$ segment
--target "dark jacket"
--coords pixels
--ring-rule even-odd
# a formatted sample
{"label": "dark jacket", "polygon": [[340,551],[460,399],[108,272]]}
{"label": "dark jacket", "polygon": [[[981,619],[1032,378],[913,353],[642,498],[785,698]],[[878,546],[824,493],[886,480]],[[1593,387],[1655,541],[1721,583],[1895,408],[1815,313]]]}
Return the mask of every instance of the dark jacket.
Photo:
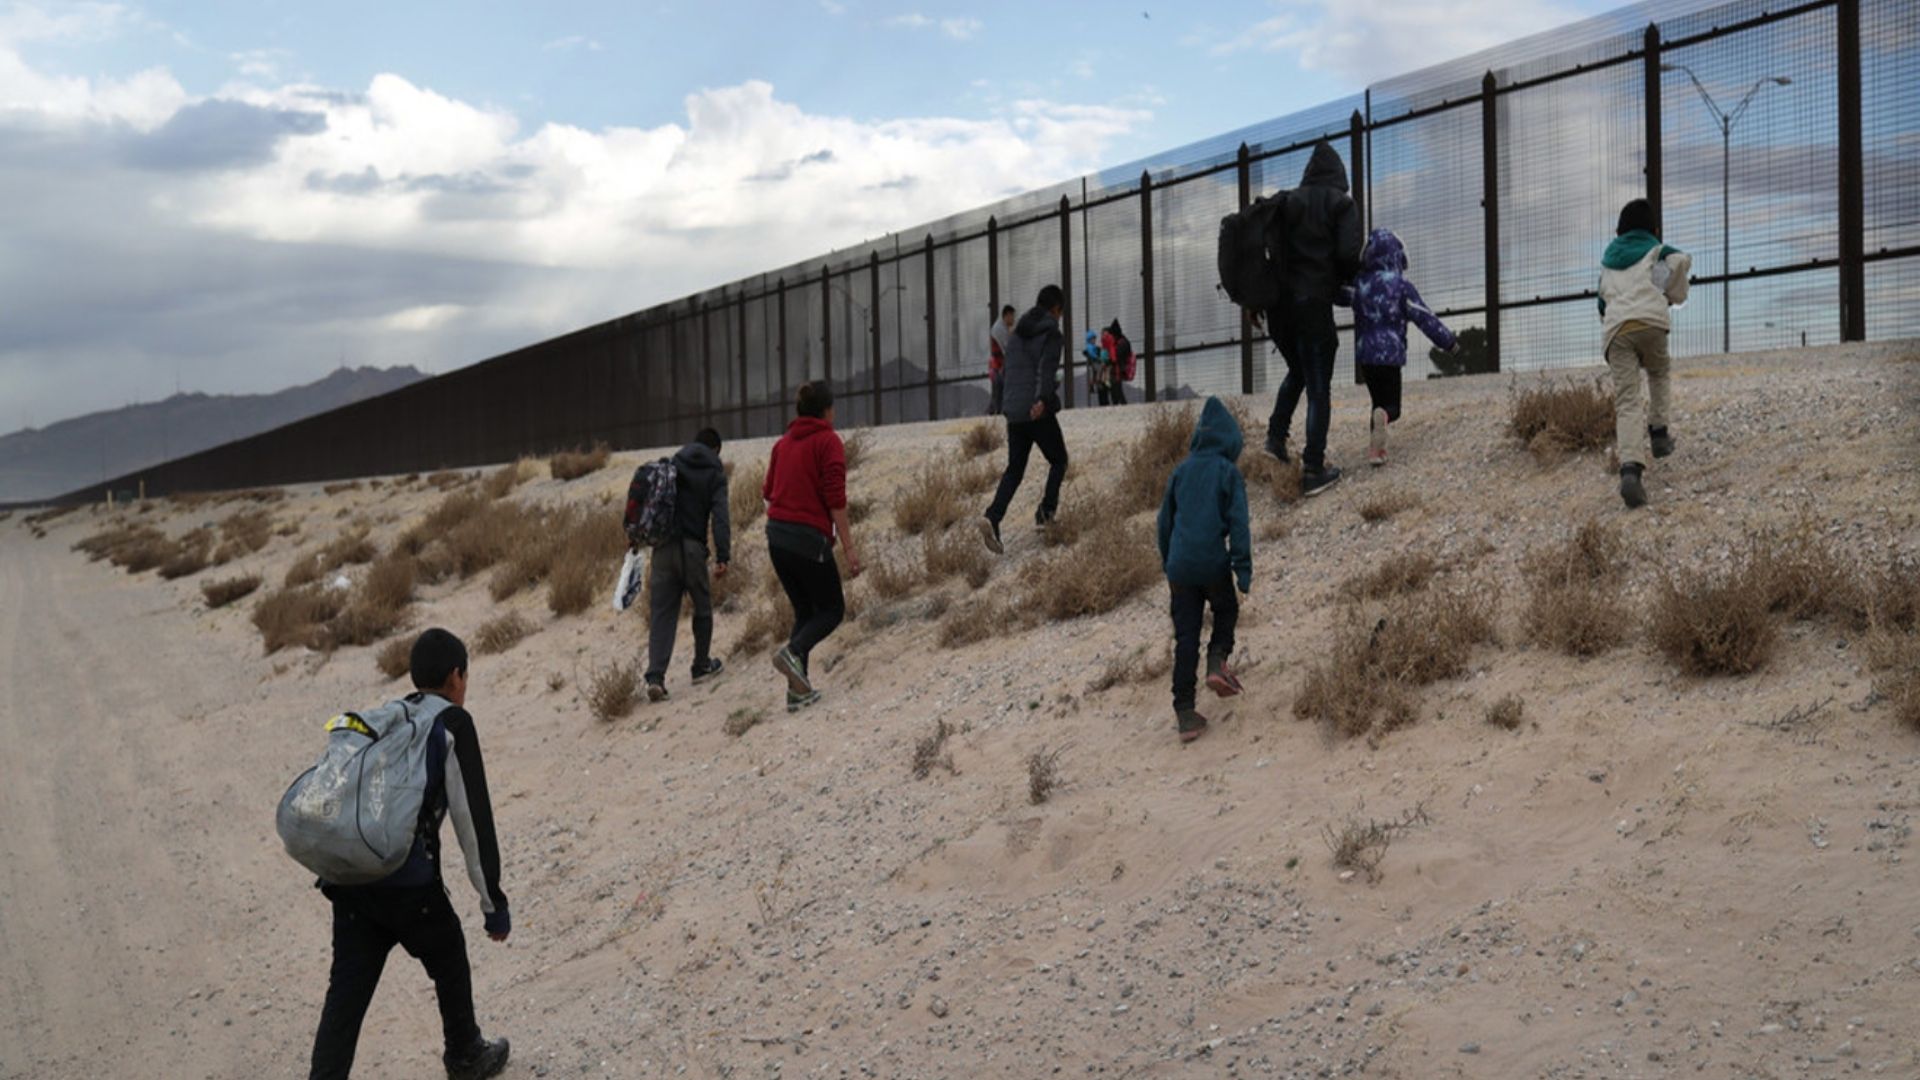
{"label": "dark jacket", "polygon": [[1208,398],[1191,438],[1189,455],[1171,474],[1157,520],[1157,540],[1165,574],[1172,584],[1201,587],[1213,584],[1232,572],[1242,592],[1250,591],[1252,572],[1248,501],[1244,479],[1236,464],[1244,446],[1243,435],[1231,413],[1217,397]]}
{"label": "dark jacket", "polygon": [[770,524],[775,523],[804,526],[832,540],[834,527],[830,512],[847,507],[844,443],[827,420],[801,416],[791,422],[785,435],[773,446],[762,491]]}
{"label": "dark jacket", "polygon": [[1029,420],[1032,407],[1036,401],[1044,403],[1048,414],[1058,413],[1061,407],[1058,392],[1059,368],[1063,360],[1064,339],[1058,321],[1044,309],[1035,307],[1021,317],[1006,348],[1006,362],[1003,377],[1002,412],[1011,423]]}
{"label": "dark jacket", "polygon": [[677,515],[681,535],[706,545],[708,538],[710,518],[715,563],[730,564],[730,511],[728,479],[718,454],[703,443],[695,441],[682,448],[673,459],[677,475]]}
{"label": "dark jacket", "polygon": [[1284,244],[1283,287],[1287,294],[1298,299],[1331,303],[1339,287],[1350,282],[1358,271],[1362,245],[1361,216],[1350,195],[1346,169],[1337,152],[1326,142],[1316,145],[1300,181],[1281,214],[1276,216],[1278,236],[1271,243]]}
{"label": "dark jacket", "polygon": [[1371,232],[1363,256],[1363,267],[1349,294],[1335,301],[1350,305],[1354,311],[1357,361],[1368,366],[1405,366],[1407,355],[1407,322],[1412,321],[1442,351],[1453,349],[1456,337],[1423,302],[1419,293],[1405,273],[1409,265],[1402,244],[1393,232],[1380,228]]}

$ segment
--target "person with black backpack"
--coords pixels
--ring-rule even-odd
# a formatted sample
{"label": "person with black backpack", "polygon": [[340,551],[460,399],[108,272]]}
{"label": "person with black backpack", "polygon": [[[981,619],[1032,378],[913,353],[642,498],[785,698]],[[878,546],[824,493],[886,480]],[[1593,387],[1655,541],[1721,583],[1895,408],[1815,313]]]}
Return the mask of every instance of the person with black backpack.
{"label": "person with black backpack", "polygon": [[[344,885],[322,880],[316,884],[332,904],[332,961],[325,1001],[311,1056],[309,1080],[343,1080],[350,1075],[361,1027],[391,950],[397,945],[420,962],[434,984],[444,1036],[443,1064],[450,1080],[485,1080],[505,1070],[511,1050],[507,1039],[485,1040],[477,1023],[464,933],[441,876],[440,825],[451,815],[470,881],[479,894],[487,936],[504,943],[512,930],[508,902],[500,887],[501,865],[485,769],[473,717],[464,708],[468,687],[468,652],[461,640],[445,629],[423,631],[411,647],[410,666],[415,692],[398,703],[407,710],[408,729],[426,723],[425,790],[410,849],[398,870],[370,884]],[[357,715],[337,716],[328,726],[372,733]]]}
{"label": "person with black backpack", "polygon": [[[1255,326],[1263,325],[1289,370],[1277,393],[1263,449],[1285,463],[1290,424],[1303,392],[1307,398],[1306,442],[1301,455],[1303,495],[1319,495],[1338,481],[1342,472],[1324,460],[1330,417],[1331,381],[1338,341],[1332,309],[1336,291],[1358,273],[1363,240],[1361,215],[1350,195],[1345,164],[1330,144],[1322,140],[1314,149],[1297,188],[1263,201],[1266,261],[1263,268],[1271,277],[1271,291],[1251,302],[1239,295],[1228,273],[1228,222],[1222,222],[1222,284],[1234,299],[1250,309]],[[1254,218],[1253,207],[1243,217]]]}
{"label": "person with black backpack", "polygon": [[666,673],[672,657],[683,598],[691,598],[694,657],[690,677],[696,686],[720,673],[724,662],[710,655],[713,623],[707,544],[711,528],[713,566],[712,577],[724,577],[730,562],[730,515],[728,478],[720,458],[722,440],[716,429],[704,428],[671,459],[676,481],[674,524],[670,537],[652,547],[649,574],[649,653],[645,681],[650,702],[667,701]]}
{"label": "person with black backpack", "polygon": [[1100,335],[1101,347],[1108,359],[1111,371],[1106,395],[1101,404],[1126,405],[1125,384],[1134,378],[1136,356],[1116,317]]}

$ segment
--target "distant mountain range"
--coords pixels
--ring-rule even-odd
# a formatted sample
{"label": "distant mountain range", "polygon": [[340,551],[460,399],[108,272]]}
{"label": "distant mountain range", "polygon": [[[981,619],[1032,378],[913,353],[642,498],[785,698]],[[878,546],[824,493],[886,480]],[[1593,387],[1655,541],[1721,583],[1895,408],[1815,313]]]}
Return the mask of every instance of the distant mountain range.
{"label": "distant mountain range", "polygon": [[354,402],[387,393],[427,377],[410,366],[391,368],[342,368],[313,383],[263,395],[178,394],[158,402],[87,414],[39,429],[27,429],[0,437],[0,503],[47,497],[274,428]]}

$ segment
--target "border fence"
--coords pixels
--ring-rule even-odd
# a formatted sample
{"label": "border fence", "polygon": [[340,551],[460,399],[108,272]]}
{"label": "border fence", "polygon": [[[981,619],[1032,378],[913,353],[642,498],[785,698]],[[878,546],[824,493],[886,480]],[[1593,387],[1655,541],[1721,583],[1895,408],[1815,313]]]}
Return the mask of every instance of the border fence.
{"label": "border fence", "polygon": [[[1456,331],[1478,327],[1486,370],[1526,370],[1598,363],[1597,262],[1621,204],[1644,193],[1663,217],[1663,238],[1695,255],[1693,296],[1674,328],[1677,356],[1920,335],[1920,4],[1910,0],[1741,0],[1707,8],[1681,0],[1656,0],[1369,87],[1365,93],[659,305],[518,350],[385,395],[138,472],[106,486],[152,492],[240,487],[476,465],[603,440],[616,448],[675,444],[709,422],[731,438],[777,434],[787,420],[790,388],[807,379],[831,379],[843,428],[983,414],[988,325],[1003,302],[1024,310],[1046,282],[1067,290],[1065,403],[1089,403],[1078,347],[1083,333],[1118,318],[1141,357],[1133,400],[1270,391],[1284,373],[1279,357],[1215,289],[1214,249],[1219,219],[1263,192],[1295,185],[1314,143],[1329,139],[1345,160],[1366,225],[1399,233],[1425,299]],[[1352,336],[1343,326],[1340,365],[1351,376]]]}

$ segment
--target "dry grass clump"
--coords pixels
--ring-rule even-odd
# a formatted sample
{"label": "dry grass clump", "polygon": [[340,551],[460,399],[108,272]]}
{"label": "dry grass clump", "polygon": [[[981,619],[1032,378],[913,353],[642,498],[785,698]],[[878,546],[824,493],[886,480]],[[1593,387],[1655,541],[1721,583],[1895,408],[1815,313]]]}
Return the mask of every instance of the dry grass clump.
{"label": "dry grass clump", "polygon": [[79,509],[81,504],[68,504],[70,505],[56,506],[38,511],[23,518],[23,523],[35,527],[47,525]]}
{"label": "dry grass clump", "polygon": [[1525,446],[1538,460],[1549,461],[1563,453],[1606,449],[1615,437],[1615,417],[1612,393],[1602,378],[1563,381],[1542,379],[1522,388],[1517,379],[1510,388],[1508,434]]}
{"label": "dry grass clump", "polygon": [[481,654],[495,654],[507,651],[534,631],[533,625],[517,612],[508,612],[483,623],[475,635],[475,650]]}
{"label": "dry grass clump", "polygon": [[924,579],[924,571],[909,560],[895,557],[889,554],[881,554],[865,567],[863,578],[880,599],[890,601],[905,597],[921,585]]}
{"label": "dry grass clump", "polygon": [[950,608],[940,622],[938,640],[943,647],[954,648],[976,643],[992,638],[1017,621],[1015,613],[1005,604],[989,598],[977,598]]}
{"label": "dry grass clump", "polygon": [[1171,472],[1187,454],[1197,417],[1195,410],[1188,406],[1162,403],[1149,409],[1145,425],[1125,450],[1121,474],[1115,486],[1114,513],[1124,516],[1155,509],[1160,505]]}
{"label": "dry grass clump", "polygon": [[848,472],[852,472],[869,457],[872,451],[874,438],[870,429],[861,429],[843,438],[845,466]]}
{"label": "dry grass clump", "polygon": [[1417,552],[1404,552],[1389,556],[1381,561],[1372,569],[1349,578],[1341,585],[1340,594],[1351,600],[1384,599],[1390,596],[1411,593],[1425,587],[1440,570],[1440,564],[1428,554]]}
{"label": "dry grass clump", "polygon": [[1349,814],[1339,828],[1327,824],[1323,830],[1323,838],[1329,847],[1334,866],[1340,871],[1363,873],[1371,884],[1381,879],[1380,867],[1393,839],[1400,834],[1431,822],[1424,804],[1420,804],[1398,817],[1382,821],[1362,817],[1359,811]]}
{"label": "dry grass clump", "polygon": [[729,511],[731,527],[738,533],[742,533],[757,521],[764,514],[765,506],[762,493],[767,471],[767,462],[761,461],[731,473],[729,483]]}
{"label": "dry grass clump", "polygon": [[1462,583],[1392,597],[1373,619],[1353,608],[1335,635],[1329,655],[1309,670],[1292,710],[1301,719],[1320,719],[1342,736],[1353,737],[1393,730],[1413,722],[1415,708],[1410,689],[1464,674],[1474,646],[1493,640],[1497,595]]}
{"label": "dry grass clump", "polygon": [[405,638],[396,638],[389,641],[376,652],[374,658],[377,669],[388,679],[395,679],[409,675],[412,641]]}
{"label": "dry grass clump", "polygon": [[923,546],[926,581],[936,585],[952,577],[962,577],[972,589],[980,589],[991,577],[993,560],[978,539],[964,530],[954,530],[939,536],[930,536],[925,539]]}
{"label": "dry grass clump", "polygon": [[341,591],[308,585],[283,588],[265,597],[254,608],[251,620],[262,636],[264,653],[270,655],[286,647],[304,647],[318,651],[326,649],[330,644],[329,625],[346,607],[346,599]]}
{"label": "dry grass clump", "polygon": [[610,459],[611,449],[604,443],[595,443],[591,449],[582,450],[577,448],[555,453],[548,460],[550,474],[556,480],[569,481],[592,474],[605,467]]}
{"label": "dry grass clump", "polygon": [[443,470],[431,474],[425,478],[424,484],[444,492],[465,486],[474,480],[478,474],[451,470]]}
{"label": "dry grass clump", "polygon": [[765,709],[742,707],[730,712],[723,725],[723,732],[730,737],[738,738],[753,728],[766,721],[767,715]]}
{"label": "dry grass clump", "polygon": [[[482,513],[486,523],[463,531],[461,538],[475,554],[469,561],[478,562],[478,550],[489,536],[499,554],[489,581],[489,594],[496,603],[545,582],[577,531],[607,524],[594,509],[569,505],[521,507],[503,503]],[[488,537],[473,534],[480,526],[489,529]]]}
{"label": "dry grass clump", "polygon": [[377,554],[377,549],[370,539],[366,528],[360,527],[342,534],[316,551],[302,554],[287,571],[283,584],[289,587],[296,587],[314,582],[345,565],[356,565],[371,562]]}
{"label": "dry grass clump", "polygon": [[118,522],[107,526],[73,543],[69,550],[85,553],[92,562],[106,560],[117,566],[121,563],[115,556],[123,550],[134,545],[148,542],[154,538],[161,538],[159,532],[149,526]]}
{"label": "dry grass clump", "polygon": [[990,419],[983,419],[978,421],[963,432],[960,442],[962,453],[969,458],[979,458],[999,449],[1005,445],[1005,436],[1001,425]]}
{"label": "dry grass clump", "polygon": [[777,599],[764,597],[751,609],[740,623],[733,647],[734,655],[752,655],[763,651],[776,642],[784,642],[793,626],[792,609],[783,596]]}
{"label": "dry grass clump", "polygon": [[1060,781],[1057,761],[1067,747],[1061,747],[1050,751],[1044,746],[1028,755],[1026,762],[1029,802],[1035,806],[1047,802]]}
{"label": "dry grass clump", "polygon": [[1485,715],[1486,721],[1492,725],[1508,731],[1517,730],[1523,721],[1524,715],[1524,703],[1518,696],[1508,694],[1487,708]]}
{"label": "dry grass clump", "polygon": [[1685,673],[1700,675],[1744,675],[1760,669],[1772,655],[1778,632],[1769,616],[1770,596],[1762,581],[1745,563],[1726,569],[1664,574],[1657,588],[1650,620],[1650,635],[1653,645]]}
{"label": "dry grass clump", "polygon": [[1529,582],[1529,598],[1522,615],[1522,627],[1530,641],[1570,656],[1594,656],[1620,645],[1627,637],[1631,614],[1621,592],[1623,547],[1616,530],[1595,520],[1588,520],[1566,540],[1531,553],[1521,571]]}
{"label": "dry grass clump", "polygon": [[349,603],[329,625],[329,644],[335,646],[367,645],[382,640],[402,625],[413,600],[416,578],[416,566],[413,557],[400,550],[395,550],[374,562]]}
{"label": "dry grass clump", "polygon": [[1396,514],[1417,505],[1419,500],[1408,492],[1395,489],[1385,491],[1368,496],[1358,507],[1358,512],[1363,521],[1370,523],[1378,523],[1388,520]]}
{"label": "dry grass clump", "polygon": [[987,463],[962,464],[942,457],[926,464],[904,490],[897,494],[894,500],[895,525],[904,533],[915,535],[947,528],[966,517],[974,508],[971,496],[994,484],[997,478]]}
{"label": "dry grass clump", "polygon": [[219,523],[220,542],[213,552],[212,558],[214,565],[224,565],[239,558],[258,552],[267,546],[273,536],[273,521],[271,512],[258,506],[237,510]]}
{"label": "dry grass clump", "polygon": [[1256,491],[1266,490],[1278,504],[1286,505],[1299,502],[1303,497],[1301,485],[1302,467],[1296,457],[1284,464],[1259,451],[1244,453],[1238,464],[1249,490],[1250,499]]}
{"label": "dry grass clump", "polygon": [[324,484],[323,489],[324,494],[328,496],[334,496],[345,492],[361,490],[363,485],[358,481],[347,481]]}
{"label": "dry grass clump", "polygon": [[160,578],[171,580],[196,574],[208,566],[214,545],[214,534],[210,529],[198,528],[187,533],[174,542],[172,551],[158,568]]}
{"label": "dry grass clump", "polygon": [[1869,662],[1875,671],[1872,686],[1873,692],[1891,704],[1897,721],[1904,727],[1920,732],[1920,635],[1910,630],[1903,634],[1880,629],[1869,640],[1868,650]]}
{"label": "dry grass clump", "polygon": [[555,616],[574,615],[586,610],[599,597],[608,594],[619,572],[621,558],[626,548],[626,539],[616,515],[589,510],[572,517],[557,544],[548,576],[548,607]]}
{"label": "dry grass clump", "polygon": [[1171,643],[1159,648],[1141,646],[1128,653],[1111,657],[1100,672],[1090,683],[1087,689],[1088,694],[1100,693],[1121,685],[1153,683],[1165,679],[1170,673],[1173,661]]}
{"label": "dry grass clump", "polygon": [[1153,538],[1129,527],[1128,523],[1117,516],[1101,519],[1076,549],[1058,551],[1028,562],[1020,574],[1026,595],[1021,608],[1036,617],[1057,622],[1111,611],[1131,599],[1162,575]]}
{"label": "dry grass clump", "polygon": [[945,747],[953,731],[944,719],[938,719],[932,731],[916,741],[911,762],[911,775],[916,779],[925,779],[935,767],[943,767],[951,773],[956,772],[951,754]]}
{"label": "dry grass clump", "polygon": [[201,587],[208,609],[216,609],[224,607],[253,593],[261,585],[261,578],[257,574],[203,582]]}
{"label": "dry grass clump", "polygon": [[751,599],[756,584],[758,560],[755,552],[736,547],[725,575],[710,577],[710,593],[713,609],[717,612],[732,613],[742,610]]}
{"label": "dry grass clump", "polygon": [[523,457],[500,467],[491,473],[481,482],[480,491],[485,498],[498,500],[509,495],[522,484],[537,475],[538,463],[535,459]]}
{"label": "dry grass clump", "polygon": [[641,680],[641,676],[636,664],[615,662],[592,672],[589,679],[587,701],[592,715],[603,721],[617,720],[630,714],[638,700]]}
{"label": "dry grass clump", "polygon": [[1859,607],[1860,576],[1822,541],[1816,525],[1809,519],[1804,519],[1785,530],[1757,530],[1748,532],[1743,571],[1752,587],[1762,592],[1767,609],[1794,619],[1808,619]]}

